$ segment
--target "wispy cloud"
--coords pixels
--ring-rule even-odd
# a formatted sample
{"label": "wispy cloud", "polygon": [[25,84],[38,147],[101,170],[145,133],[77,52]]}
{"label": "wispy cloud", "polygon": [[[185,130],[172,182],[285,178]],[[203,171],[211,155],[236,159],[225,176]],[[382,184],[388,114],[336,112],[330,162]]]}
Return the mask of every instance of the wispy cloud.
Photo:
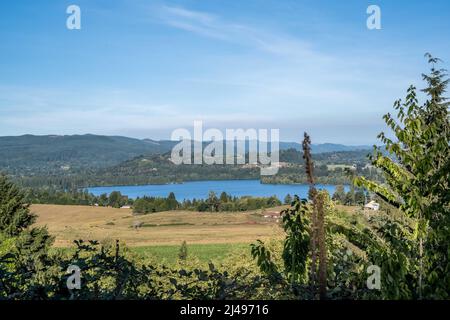
{"label": "wispy cloud", "polygon": [[160,21],[172,27],[202,36],[233,43],[258,49],[265,52],[279,55],[305,58],[313,55],[318,56],[317,52],[313,52],[309,43],[300,40],[289,35],[266,30],[261,26],[254,26],[228,21],[219,16],[214,14],[186,9],[186,8],[163,5],[157,11]]}

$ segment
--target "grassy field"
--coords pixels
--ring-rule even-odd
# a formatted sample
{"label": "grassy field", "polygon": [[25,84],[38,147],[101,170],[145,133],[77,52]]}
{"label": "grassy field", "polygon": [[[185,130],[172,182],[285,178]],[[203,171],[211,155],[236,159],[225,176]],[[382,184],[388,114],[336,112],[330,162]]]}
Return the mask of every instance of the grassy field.
{"label": "grassy field", "polygon": [[[131,209],[121,209],[85,206],[32,205],[31,209],[38,217],[36,225],[46,226],[55,238],[55,249],[70,250],[75,239],[107,241],[118,239],[128,247],[133,252],[145,258],[151,258],[170,263],[176,262],[182,241],[186,241],[188,246],[188,256],[204,262],[212,261],[216,263],[221,261],[234,252],[249,251],[249,244],[254,242],[258,239],[265,240],[284,237],[283,231],[274,219],[264,217],[266,212],[277,212],[285,207],[280,207],[263,210],[258,210],[241,213],[205,213],[185,211],[171,211],[137,216],[133,216]],[[356,213],[357,207],[337,206],[345,214],[352,215]],[[143,226],[137,229],[132,226],[137,222]]]}
{"label": "grassy field", "polygon": [[[226,259],[230,254],[245,251],[250,254],[250,245],[247,243],[225,243],[221,244],[187,244],[188,258],[192,258],[197,259],[202,262],[207,262],[211,261],[215,263],[219,263]],[[151,257],[168,264],[174,263],[178,258],[180,247],[180,245],[163,245],[159,246],[153,246],[135,247],[131,248],[132,251],[144,258]]]}
{"label": "grassy field", "polygon": [[[192,261],[197,260],[202,263],[212,262],[215,264],[219,264],[233,254],[240,254],[244,253],[250,256],[250,243],[214,243],[212,244],[187,244],[188,260]],[[167,265],[171,265],[177,262],[178,260],[181,243],[178,245],[158,245],[134,247],[129,247],[128,249],[132,254],[144,259],[144,261],[148,261],[148,259]],[[74,247],[54,247],[52,250],[62,253],[74,253]]]}
{"label": "grassy field", "polygon": [[[121,209],[85,206],[33,205],[30,209],[38,216],[37,225],[44,225],[48,227],[50,233],[55,236],[55,247],[68,247],[72,245],[73,240],[80,239],[110,240],[119,239],[124,242],[130,247],[171,246],[179,247],[182,242],[186,241],[189,245],[210,244],[248,244],[258,239],[265,239],[283,236],[283,232],[274,219],[264,218],[264,211],[259,210],[242,213],[205,213],[185,211],[170,211],[138,216],[134,216],[130,209]],[[133,228],[136,223],[143,224],[140,228]],[[269,209],[272,211],[280,211],[282,207]]]}
{"label": "grassy field", "polygon": [[[217,264],[234,252],[247,250],[249,253],[249,245],[257,239],[282,238],[283,232],[274,219],[264,218],[264,210],[259,210],[242,213],[205,213],[185,211],[171,211],[137,216],[133,216],[131,209],[121,209],[85,206],[33,205],[30,210],[38,216],[36,224],[40,226],[46,226],[55,238],[55,247],[65,250],[71,248],[75,239],[107,241],[118,239],[129,247],[131,251],[144,258],[152,258],[163,262],[172,263],[176,261],[181,243],[186,240],[188,247],[188,256],[203,262],[212,261]],[[282,207],[266,210],[271,212],[280,211]],[[137,223],[141,224],[140,229],[132,227]]]}

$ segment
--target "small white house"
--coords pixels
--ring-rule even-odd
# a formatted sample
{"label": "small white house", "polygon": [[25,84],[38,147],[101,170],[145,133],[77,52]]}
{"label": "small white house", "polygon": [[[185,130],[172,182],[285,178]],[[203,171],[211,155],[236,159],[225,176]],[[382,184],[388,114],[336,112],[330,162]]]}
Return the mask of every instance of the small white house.
{"label": "small white house", "polygon": [[130,209],[131,207],[132,206],[125,205],[119,208],[122,209]]}
{"label": "small white house", "polygon": [[379,203],[376,202],[372,200],[373,201],[371,201],[364,206],[364,210],[365,209],[371,210],[378,211],[380,206]]}

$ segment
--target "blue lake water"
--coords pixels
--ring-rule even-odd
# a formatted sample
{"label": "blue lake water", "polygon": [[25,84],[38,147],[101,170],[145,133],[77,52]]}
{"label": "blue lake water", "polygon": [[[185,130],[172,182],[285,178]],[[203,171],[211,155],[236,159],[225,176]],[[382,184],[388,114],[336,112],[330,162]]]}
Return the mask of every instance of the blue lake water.
{"label": "blue lake water", "polygon": [[[203,199],[207,198],[210,191],[214,191],[218,195],[224,191],[229,194],[239,197],[244,196],[252,196],[259,197],[276,195],[282,201],[287,194],[293,195],[295,194],[303,198],[307,197],[309,186],[306,184],[261,184],[259,180],[220,180],[218,181],[196,181],[179,184],[148,185],[132,186],[91,187],[87,190],[95,195],[108,194],[113,191],[119,191],[123,194],[131,198],[146,196],[163,197],[167,197],[170,192],[174,192],[176,198],[180,201],[184,199]],[[326,189],[331,195],[335,189],[335,185],[315,185],[319,189]]]}

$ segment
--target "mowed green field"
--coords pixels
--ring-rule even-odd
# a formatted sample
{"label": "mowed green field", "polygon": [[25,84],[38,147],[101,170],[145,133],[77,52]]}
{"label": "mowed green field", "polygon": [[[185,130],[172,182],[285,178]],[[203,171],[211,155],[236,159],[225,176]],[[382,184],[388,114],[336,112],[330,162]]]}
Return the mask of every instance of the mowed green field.
{"label": "mowed green field", "polygon": [[[219,264],[234,254],[245,254],[250,256],[250,243],[224,243],[222,244],[187,244],[187,260],[192,261],[198,260],[200,263],[205,264],[211,262],[215,264]],[[162,245],[133,247],[127,247],[130,253],[137,256],[145,261],[157,261],[160,263],[167,265],[171,265],[179,261],[180,245]],[[54,247],[52,250],[64,253],[74,253],[74,247]]]}
{"label": "mowed green field", "polygon": [[[244,252],[250,254],[250,245],[247,243],[225,243],[223,244],[187,244],[188,259],[197,259],[202,262],[206,263],[208,262],[219,263],[234,253],[240,253]],[[181,244],[179,245],[167,245],[155,246],[135,247],[131,248],[131,251],[144,258],[156,259],[165,263],[171,264],[177,261]]]}

